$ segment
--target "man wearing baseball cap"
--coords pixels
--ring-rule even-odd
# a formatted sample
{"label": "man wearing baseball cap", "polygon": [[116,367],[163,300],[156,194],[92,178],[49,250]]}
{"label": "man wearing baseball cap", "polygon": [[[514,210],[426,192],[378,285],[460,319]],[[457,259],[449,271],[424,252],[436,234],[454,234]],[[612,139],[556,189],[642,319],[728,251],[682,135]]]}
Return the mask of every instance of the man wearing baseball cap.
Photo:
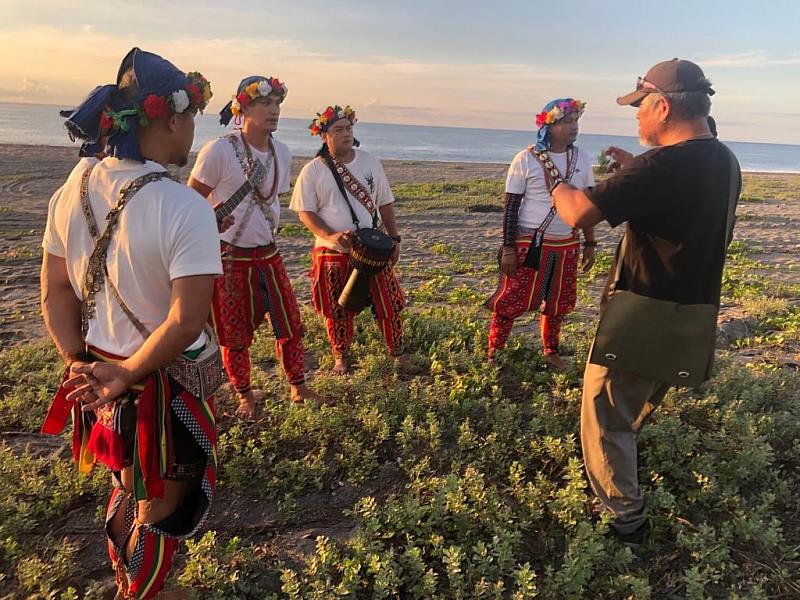
{"label": "man wearing baseball cap", "polygon": [[[710,309],[704,332],[710,329],[711,344],[700,352],[703,368],[691,373],[674,370],[675,376],[707,378],[713,358],[713,340],[726,248],[731,238],[735,208],[742,182],[736,157],[709,131],[708,117],[714,90],[699,66],[686,60],[675,59],[658,63],[637,81],[635,90],[617,99],[618,104],[636,107],[640,142],[653,148],[636,157],[616,147],[606,150],[619,167],[618,172],[592,189],[582,190],[556,180],[553,187],[552,199],[560,217],[572,227],[592,227],[605,219],[613,227],[628,223],[601,304],[600,326],[585,370],[581,420],[581,441],[588,478],[604,510],[614,514],[612,529],[624,542],[641,543],[648,529],[645,508],[638,484],[637,443],[639,430],[676,380],[661,368],[691,348],[670,346],[673,324],[657,318],[649,321],[639,319],[648,306],[670,306],[683,316],[682,309],[703,305]],[[599,350],[605,342],[599,332],[608,329],[613,308],[618,309],[622,297],[635,299],[640,310],[615,311],[624,335],[638,327],[645,335],[618,353]],[[649,331],[635,323],[654,323]]]}

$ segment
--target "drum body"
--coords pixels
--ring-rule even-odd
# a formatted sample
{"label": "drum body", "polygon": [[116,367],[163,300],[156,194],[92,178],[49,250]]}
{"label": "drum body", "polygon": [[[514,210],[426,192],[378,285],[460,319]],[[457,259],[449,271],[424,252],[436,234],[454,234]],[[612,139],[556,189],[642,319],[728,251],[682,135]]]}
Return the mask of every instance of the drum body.
{"label": "drum body", "polygon": [[376,229],[370,228],[363,228],[356,231],[352,239],[352,246],[350,256],[350,260],[353,270],[344,288],[337,301],[340,306],[357,313],[364,309],[369,301],[369,285],[372,277],[387,267],[394,251],[394,242],[388,235]]}

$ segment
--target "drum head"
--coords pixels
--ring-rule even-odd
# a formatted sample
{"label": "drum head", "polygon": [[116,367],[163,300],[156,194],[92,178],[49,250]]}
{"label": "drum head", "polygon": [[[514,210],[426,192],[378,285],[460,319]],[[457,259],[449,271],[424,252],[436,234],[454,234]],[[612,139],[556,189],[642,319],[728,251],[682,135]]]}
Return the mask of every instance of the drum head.
{"label": "drum head", "polygon": [[393,240],[386,234],[376,229],[370,228],[362,228],[355,232],[358,239],[364,247],[371,251],[381,254],[386,253],[390,254],[393,250],[394,244]]}

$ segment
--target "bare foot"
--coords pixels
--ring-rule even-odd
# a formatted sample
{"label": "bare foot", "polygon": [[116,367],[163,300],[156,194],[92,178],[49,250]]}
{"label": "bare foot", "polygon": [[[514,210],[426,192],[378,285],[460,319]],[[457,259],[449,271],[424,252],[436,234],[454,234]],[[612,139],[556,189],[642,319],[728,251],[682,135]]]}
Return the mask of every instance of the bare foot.
{"label": "bare foot", "polygon": [[238,394],[239,404],[235,412],[236,416],[242,419],[249,421],[255,420],[257,409],[257,404],[260,404],[265,399],[265,393],[260,390],[251,390],[242,394]]}
{"label": "bare foot", "polygon": [[330,372],[333,375],[337,376],[341,376],[348,375],[351,371],[350,366],[346,359],[342,358],[336,358],[335,363],[333,367]]}
{"label": "bare foot", "polygon": [[545,359],[549,367],[558,372],[564,372],[567,368],[567,364],[561,357],[559,353],[545,353]]}
{"label": "bare foot", "polygon": [[409,354],[405,353],[398,356],[394,357],[398,369],[401,373],[409,375],[418,374],[422,371],[420,367],[414,363]]}
{"label": "bare foot", "polygon": [[335,403],[332,397],[328,395],[318,393],[310,389],[304,382],[303,384],[297,385],[290,385],[290,397],[292,404],[301,405],[307,401],[318,407],[323,404],[328,405],[332,405]]}

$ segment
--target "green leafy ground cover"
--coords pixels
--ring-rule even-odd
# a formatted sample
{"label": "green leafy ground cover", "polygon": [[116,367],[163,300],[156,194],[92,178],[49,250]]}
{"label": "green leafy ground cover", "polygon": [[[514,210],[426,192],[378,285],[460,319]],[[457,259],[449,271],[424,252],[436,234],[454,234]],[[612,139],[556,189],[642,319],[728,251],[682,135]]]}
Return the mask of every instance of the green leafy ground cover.
{"label": "green leafy ground cover", "polygon": [[[221,416],[219,498],[205,535],[187,544],[169,585],[203,598],[622,598],[798,598],[800,587],[800,376],[773,353],[800,350],[800,288],[760,263],[749,245],[738,240],[731,249],[723,286],[724,303],[737,307],[753,333],[719,353],[717,377],[699,389],[672,389],[641,435],[640,474],[654,529],[645,546],[634,550],[620,546],[596,512],[583,474],[578,433],[581,370],[595,324],[592,311],[572,314],[562,335],[571,366],[565,375],[546,371],[531,330],[535,319],[522,318],[497,368],[484,364],[488,315],[475,288],[496,278],[489,259],[460,252],[451,244],[433,242],[427,250],[446,266],[427,265],[431,277],[408,291],[412,304],[405,317],[407,344],[422,375],[402,375],[388,358],[369,314],[359,315],[353,353],[358,366],[350,379],[325,376],[332,365],[321,320],[305,307],[306,349],[313,367],[320,366],[312,385],[340,399],[335,407],[289,409],[286,380],[276,372],[272,336],[262,329],[253,348],[254,380],[270,397],[257,423],[245,424]],[[101,597],[111,582],[100,529],[109,481],[100,468],[88,477],[75,474],[66,437],[44,440],[35,434],[61,373],[54,350],[44,342],[2,351],[0,361],[0,599]],[[499,202],[489,183],[480,181],[466,187],[398,186],[395,193],[410,209],[451,208],[464,193],[477,203]],[[612,256],[606,249],[589,276],[581,280],[580,303],[592,307]],[[453,273],[472,273],[475,286],[454,282]],[[220,396],[220,414],[233,410],[231,398]]]}

